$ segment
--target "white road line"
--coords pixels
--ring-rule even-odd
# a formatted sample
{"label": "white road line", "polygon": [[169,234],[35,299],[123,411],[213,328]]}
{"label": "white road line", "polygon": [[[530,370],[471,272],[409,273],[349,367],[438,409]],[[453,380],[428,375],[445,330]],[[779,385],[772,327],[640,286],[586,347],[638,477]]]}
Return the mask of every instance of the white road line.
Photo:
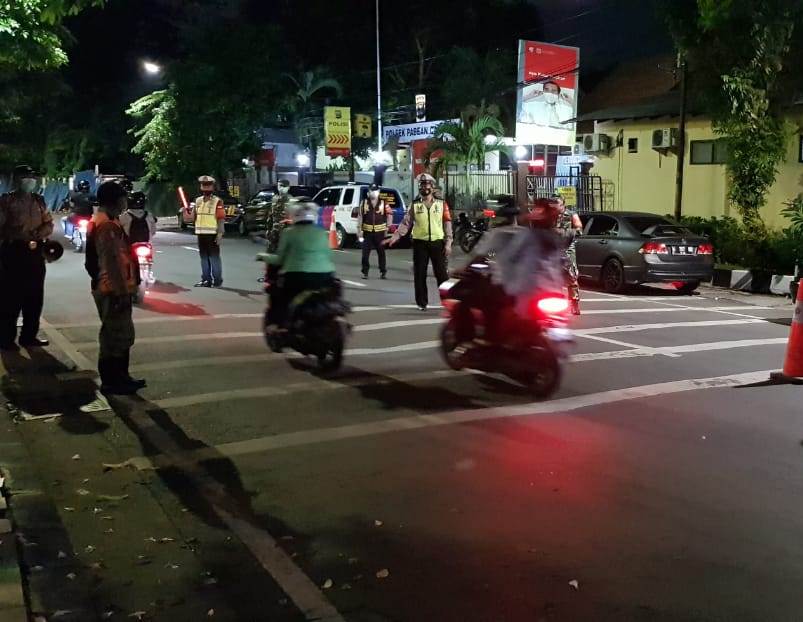
{"label": "white road line", "polygon": [[[293,447],[365,437],[394,432],[406,432],[434,427],[497,419],[541,415],[559,415],[590,407],[692,391],[733,387],[759,382],[767,379],[773,370],[751,372],[706,378],[690,379],[638,386],[564,398],[548,402],[540,402],[518,405],[447,412],[438,414],[409,416],[344,426],[299,431],[228,443],[195,451],[190,454],[193,461],[201,461],[221,456],[232,457]],[[158,465],[144,457],[137,457],[131,461],[139,469],[169,466],[169,462],[156,458]]]}
{"label": "white road line", "polygon": [[80,368],[87,370],[95,369],[95,364],[78,351],[78,346],[72,343],[53,326],[42,317],[40,321],[41,328],[53,345],[60,349]]}
{"label": "white road line", "polygon": [[424,325],[441,324],[445,321],[444,318],[428,318],[430,319],[412,320],[404,320],[362,325],[358,325],[353,328],[354,332],[374,331],[395,328],[403,328],[413,326]]}
{"label": "white road line", "polygon": [[349,285],[360,288],[364,288],[367,287],[367,284],[349,280],[345,279],[341,279],[342,282]]}
{"label": "white road line", "polygon": [[181,248],[191,251],[195,252],[199,252],[199,249],[195,247],[185,246],[181,246]]}
{"label": "white road line", "polygon": [[642,345],[630,343],[608,338],[598,336],[590,334],[582,334],[581,337],[592,340],[639,350],[653,350],[654,354],[659,355],[676,358],[681,355],[668,352],[661,352],[656,349],[646,347]]}
{"label": "white road line", "polygon": [[[713,307],[679,306],[645,308],[625,309],[603,309],[583,310],[582,315],[603,315],[618,314],[641,313],[659,313],[689,311],[721,313],[729,311],[746,310],[769,310],[774,307],[746,305],[748,306],[721,306]],[[756,316],[744,316],[754,318]]]}
{"label": "white road line", "polygon": [[583,336],[612,333],[654,330],[688,327],[704,327],[767,323],[766,320],[759,318],[755,319],[724,320],[698,321],[666,323],[635,324],[573,330],[576,336]]}
{"label": "white road line", "polygon": [[602,360],[644,357],[659,355],[678,355],[683,353],[706,352],[739,348],[787,344],[788,339],[784,337],[769,339],[757,339],[716,342],[660,347],[638,347],[634,349],[572,355],[571,359],[573,363]]}

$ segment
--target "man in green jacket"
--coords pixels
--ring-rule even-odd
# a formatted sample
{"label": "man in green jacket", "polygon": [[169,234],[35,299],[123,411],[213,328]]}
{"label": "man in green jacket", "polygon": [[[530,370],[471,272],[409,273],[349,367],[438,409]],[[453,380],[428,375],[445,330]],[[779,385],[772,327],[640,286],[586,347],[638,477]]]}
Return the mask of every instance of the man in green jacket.
{"label": "man in green jacket", "polygon": [[288,308],[293,299],[302,292],[324,288],[331,284],[334,278],[335,268],[328,242],[327,232],[316,226],[318,207],[315,203],[304,202],[296,204],[292,215],[293,225],[282,232],[276,253],[261,253],[256,258],[279,268],[279,278],[276,286],[270,289],[270,305],[268,320],[271,325],[281,326],[286,322]]}

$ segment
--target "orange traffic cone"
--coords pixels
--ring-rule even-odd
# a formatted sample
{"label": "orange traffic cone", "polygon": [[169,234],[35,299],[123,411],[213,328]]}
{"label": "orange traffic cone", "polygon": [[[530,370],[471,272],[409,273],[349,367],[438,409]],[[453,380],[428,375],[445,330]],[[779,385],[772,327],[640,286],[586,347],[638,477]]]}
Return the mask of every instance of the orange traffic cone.
{"label": "orange traffic cone", "polygon": [[335,223],[334,212],[331,217],[329,232],[329,243],[330,249],[338,249],[339,247],[336,230]]}
{"label": "orange traffic cone", "polygon": [[791,328],[782,375],[778,374],[782,379],[792,379],[803,378],[803,281],[798,289],[796,304],[792,321]]}

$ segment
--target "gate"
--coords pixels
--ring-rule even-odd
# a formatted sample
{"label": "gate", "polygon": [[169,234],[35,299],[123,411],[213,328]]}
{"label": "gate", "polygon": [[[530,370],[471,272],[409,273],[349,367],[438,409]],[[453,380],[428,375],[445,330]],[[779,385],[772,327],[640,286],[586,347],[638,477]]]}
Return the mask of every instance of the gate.
{"label": "gate", "polygon": [[603,179],[599,176],[586,175],[550,176],[526,175],[526,192],[529,202],[541,198],[551,198],[559,188],[574,188],[576,195],[576,204],[574,208],[579,212],[600,211],[605,211],[608,193],[604,188]]}

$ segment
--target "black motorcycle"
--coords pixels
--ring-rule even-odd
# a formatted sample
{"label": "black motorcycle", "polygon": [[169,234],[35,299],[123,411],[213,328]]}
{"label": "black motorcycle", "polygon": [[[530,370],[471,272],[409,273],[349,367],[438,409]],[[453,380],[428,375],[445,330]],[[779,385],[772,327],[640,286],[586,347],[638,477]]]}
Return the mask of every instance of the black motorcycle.
{"label": "black motorcycle", "polygon": [[462,229],[460,237],[456,238],[461,250],[465,253],[470,253],[474,248],[482,237],[489,229],[491,220],[495,215],[494,210],[485,210],[482,217],[477,219],[474,223],[469,223],[468,227]]}
{"label": "black motorcycle", "polygon": [[286,328],[270,329],[267,311],[264,320],[264,331],[267,345],[273,351],[279,353],[286,348],[293,349],[303,355],[317,357],[317,368],[323,372],[333,372],[341,366],[346,340],[351,331],[351,326],[344,318],[351,310],[350,304],[342,298],[342,282],[336,279],[332,286],[321,289],[302,292],[292,300],[288,312],[288,320]]}
{"label": "black motorcycle", "polygon": [[[474,307],[470,301],[480,299],[489,300],[483,293],[488,291],[490,278],[488,262],[476,261],[439,287],[439,291],[447,320],[441,332],[441,352],[447,364],[454,370],[471,369],[504,374],[527,387],[535,397],[542,399],[551,396],[560,386],[563,366],[575,341],[568,325],[569,302],[562,292],[543,292],[532,298],[527,319],[520,317],[513,310],[512,305],[498,305],[497,334],[491,336],[487,332],[488,325],[482,309]],[[497,304],[494,300],[486,304]]]}

